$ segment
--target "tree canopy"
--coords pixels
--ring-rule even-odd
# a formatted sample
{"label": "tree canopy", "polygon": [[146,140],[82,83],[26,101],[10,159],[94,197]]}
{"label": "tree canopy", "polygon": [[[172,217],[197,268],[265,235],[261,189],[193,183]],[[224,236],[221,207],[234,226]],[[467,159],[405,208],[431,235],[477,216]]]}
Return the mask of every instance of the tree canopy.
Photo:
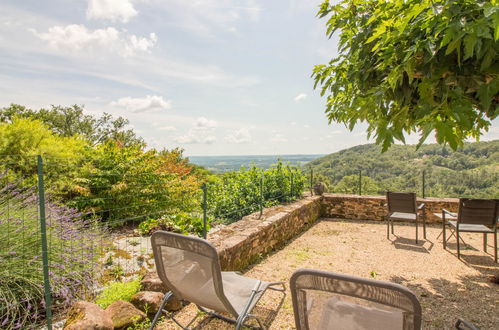
{"label": "tree canopy", "polygon": [[33,110],[21,105],[12,104],[8,107],[0,109],[0,122],[12,123],[16,117],[32,119],[41,121],[51,129],[56,134],[65,137],[69,137],[79,135],[85,138],[93,145],[104,143],[110,140],[118,141],[125,146],[139,145],[144,146],[145,144],[143,139],[135,134],[132,129],[127,128],[129,121],[123,117],[113,118],[110,114],[105,113],[100,117],[96,117],[88,114],[84,114],[82,106],[74,105],[65,107],[52,105],[50,109]]}
{"label": "tree canopy", "polygon": [[368,122],[368,135],[376,138],[376,143],[382,145],[384,151],[397,140],[404,142],[404,135],[416,132],[420,135],[420,145],[434,131],[439,144],[448,144],[455,150],[469,137],[478,139],[498,115],[499,93],[499,0],[344,0],[335,5],[326,0],[321,4],[318,14],[319,18],[327,18],[327,35],[331,37],[337,32],[339,36],[339,55],[327,64],[316,65],[312,75],[315,81],[315,88],[321,87],[321,95],[327,96],[326,113],[330,122],[334,121],[344,123],[350,130],[359,122]]}

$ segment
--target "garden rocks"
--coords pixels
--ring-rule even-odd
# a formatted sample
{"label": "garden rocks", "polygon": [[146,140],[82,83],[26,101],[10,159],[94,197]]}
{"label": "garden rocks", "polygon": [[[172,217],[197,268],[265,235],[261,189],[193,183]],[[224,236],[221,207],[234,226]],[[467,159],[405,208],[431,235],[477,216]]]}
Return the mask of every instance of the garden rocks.
{"label": "garden rocks", "polygon": [[156,272],[148,272],[144,277],[141,282],[141,287],[143,291],[152,291],[157,292],[166,293],[168,290],[161,280],[159,278]]}
{"label": "garden rocks", "polygon": [[[163,283],[159,278],[156,272],[151,272],[146,274],[141,282],[141,289],[146,292],[149,291],[164,293],[169,291]],[[170,298],[165,307],[166,310],[171,311],[176,311],[180,310],[183,306],[182,302],[174,296]],[[163,296],[160,298],[163,299]],[[158,307],[159,310],[159,304]]]}
{"label": "garden rocks", "polygon": [[102,308],[95,304],[83,301],[77,301],[72,307],[68,313],[66,322],[64,326],[64,330],[79,330],[83,329],[88,330],[114,330],[113,322],[109,316],[105,312]]}
{"label": "garden rocks", "polygon": [[105,313],[112,321],[114,328],[125,328],[134,324],[142,321],[146,318],[146,314],[139,310],[132,304],[126,301],[121,300],[117,300],[107,307]]}
{"label": "garden rocks", "polygon": [[160,292],[147,291],[137,292],[131,299],[131,302],[134,306],[143,311],[147,314],[155,314],[159,310],[162,301],[164,297],[164,294]]}

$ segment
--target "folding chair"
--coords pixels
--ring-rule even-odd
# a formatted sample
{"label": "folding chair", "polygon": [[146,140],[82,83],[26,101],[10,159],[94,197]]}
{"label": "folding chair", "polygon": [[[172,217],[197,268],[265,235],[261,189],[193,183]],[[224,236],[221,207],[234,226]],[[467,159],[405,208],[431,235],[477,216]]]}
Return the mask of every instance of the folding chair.
{"label": "folding chair", "polygon": [[[173,294],[176,298],[196,304],[200,310],[216,317],[235,324],[237,330],[250,318],[255,318],[260,327],[264,328],[263,322],[255,315],[251,313],[257,303],[267,289],[283,292],[283,300],[285,293],[285,287],[284,282],[265,282],[240,275],[235,272],[221,272],[217,251],[210,243],[203,239],[162,231],[156,231],[151,238],[152,245],[157,271],[160,279],[171,291],[166,294],[160,308],[155,316],[150,328],[152,330],[163,312],[168,314],[164,307]],[[174,315],[169,315],[175,323],[183,329],[188,329],[175,320]],[[225,313],[232,315],[234,319],[224,316],[218,313]]]}

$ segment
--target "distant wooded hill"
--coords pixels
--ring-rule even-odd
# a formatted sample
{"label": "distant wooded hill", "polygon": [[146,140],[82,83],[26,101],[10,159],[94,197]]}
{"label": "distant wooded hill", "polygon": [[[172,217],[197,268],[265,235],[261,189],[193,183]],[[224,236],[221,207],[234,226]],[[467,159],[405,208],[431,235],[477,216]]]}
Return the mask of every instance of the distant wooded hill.
{"label": "distant wooded hill", "polygon": [[396,191],[414,191],[421,197],[423,189],[423,170],[425,174],[425,197],[460,197],[499,198],[499,140],[485,142],[466,143],[463,147],[453,153],[450,148],[435,144],[423,145],[417,151],[415,145],[394,145],[386,152],[382,154],[380,146],[370,144],[358,146],[327,155],[310,162],[303,168],[308,169],[312,168],[314,172],[314,181],[324,181],[328,186],[328,191],[340,193],[358,193],[359,183],[359,171],[362,171],[362,194],[384,194],[387,190]]}

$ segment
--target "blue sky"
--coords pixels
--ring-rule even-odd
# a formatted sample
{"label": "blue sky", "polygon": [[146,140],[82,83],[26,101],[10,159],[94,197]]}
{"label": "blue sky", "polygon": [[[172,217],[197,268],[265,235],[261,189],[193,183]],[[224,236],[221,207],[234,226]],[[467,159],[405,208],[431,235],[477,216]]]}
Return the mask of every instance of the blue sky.
{"label": "blue sky", "polygon": [[[2,0],[0,7],[0,108],[16,102],[36,109],[51,105],[83,104],[87,112],[94,114],[106,112],[128,118],[132,126],[152,147],[161,148],[183,147],[187,155],[311,154],[334,152],[348,147],[369,142],[361,124],[352,133],[340,124],[328,124],[324,112],[324,101],[313,88],[311,72],[314,65],[324,63],[336,55],[337,40],[325,38],[324,21],[315,17],[319,0],[191,0],[60,0],[34,1]],[[499,138],[497,122],[483,140]],[[418,137],[412,136],[408,140],[415,143]]]}

